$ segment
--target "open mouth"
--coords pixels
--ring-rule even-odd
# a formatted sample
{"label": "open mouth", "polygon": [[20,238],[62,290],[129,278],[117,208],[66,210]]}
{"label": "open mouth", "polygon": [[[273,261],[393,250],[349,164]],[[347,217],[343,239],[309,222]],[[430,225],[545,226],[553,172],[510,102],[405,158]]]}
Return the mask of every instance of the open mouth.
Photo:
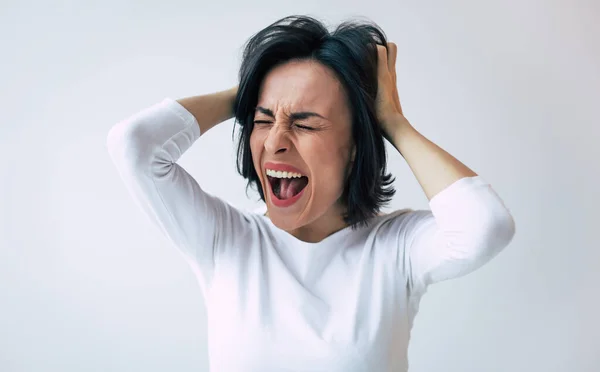
{"label": "open mouth", "polygon": [[273,194],[277,199],[282,201],[291,199],[301,193],[308,183],[308,178],[297,173],[292,173],[267,170],[267,178]]}

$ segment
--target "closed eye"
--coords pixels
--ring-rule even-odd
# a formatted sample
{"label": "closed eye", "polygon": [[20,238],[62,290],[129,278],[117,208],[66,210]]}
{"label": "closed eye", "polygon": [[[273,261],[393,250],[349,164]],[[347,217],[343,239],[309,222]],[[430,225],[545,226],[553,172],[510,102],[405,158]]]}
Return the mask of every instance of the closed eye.
{"label": "closed eye", "polygon": [[299,124],[295,124],[296,127],[300,129],[309,130],[315,130],[315,128]]}
{"label": "closed eye", "polygon": [[[317,129],[315,128],[300,124],[295,124],[296,127],[300,129],[305,130],[312,131]],[[262,120],[256,120],[255,119],[254,124],[274,124],[270,121]]]}

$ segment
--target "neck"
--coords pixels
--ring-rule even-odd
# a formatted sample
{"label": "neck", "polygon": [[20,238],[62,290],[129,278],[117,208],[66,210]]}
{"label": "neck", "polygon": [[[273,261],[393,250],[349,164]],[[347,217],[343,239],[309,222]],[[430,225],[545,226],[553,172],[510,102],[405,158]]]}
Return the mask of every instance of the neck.
{"label": "neck", "polygon": [[310,223],[292,230],[286,231],[300,240],[311,243],[317,243],[336,232],[348,226],[342,217],[342,213],[345,209],[337,207],[339,208],[332,208],[326,213]]}

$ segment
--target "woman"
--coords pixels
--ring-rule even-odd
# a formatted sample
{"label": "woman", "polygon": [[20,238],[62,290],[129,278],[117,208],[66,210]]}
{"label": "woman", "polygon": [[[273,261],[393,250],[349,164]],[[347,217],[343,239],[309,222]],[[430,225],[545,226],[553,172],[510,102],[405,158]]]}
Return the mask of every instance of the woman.
{"label": "woman", "polygon": [[[106,141],[113,161],[136,201],[186,258],[198,277],[208,312],[209,352],[212,371],[406,371],[410,330],[422,295],[430,284],[469,273],[491,259],[512,240],[515,222],[499,197],[485,180],[420,134],[403,115],[396,87],[396,45],[387,42],[383,32],[373,24],[346,22],[331,33],[313,17],[286,17],[253,36],[246,46],[237,87],[212,94],[173,100],[168,98],[113,126]],[[240,125],[238,169],[266,204],[268,214],[244,212],[207,193],[175,162],[199,137],[215,125],[233,117]],[[392,178],[387,172],[383,137],[387,138],[407,161],[429,200],[431,210],[401,210],[384,216],[378,210],[393,197]]]}

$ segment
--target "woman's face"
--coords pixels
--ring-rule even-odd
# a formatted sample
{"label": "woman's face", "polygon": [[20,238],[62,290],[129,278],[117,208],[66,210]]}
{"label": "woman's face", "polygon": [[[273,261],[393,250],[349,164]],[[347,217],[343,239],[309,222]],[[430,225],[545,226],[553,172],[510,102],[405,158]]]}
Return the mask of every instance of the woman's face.
{"label": "woman's face", "polygon": [[325,219],[339,219],[345,208],[340,202],[346,178],[349,172],[354,154],[354,147],[351,131],[351,115],[344,90],[332,71],[318,62],[305,60],[289,62],[272,69],[262,82],[250,142],[254,166],[260,180],[271,220],[278,227],[288,231],[301,228],[315,222],[330,224]]}

